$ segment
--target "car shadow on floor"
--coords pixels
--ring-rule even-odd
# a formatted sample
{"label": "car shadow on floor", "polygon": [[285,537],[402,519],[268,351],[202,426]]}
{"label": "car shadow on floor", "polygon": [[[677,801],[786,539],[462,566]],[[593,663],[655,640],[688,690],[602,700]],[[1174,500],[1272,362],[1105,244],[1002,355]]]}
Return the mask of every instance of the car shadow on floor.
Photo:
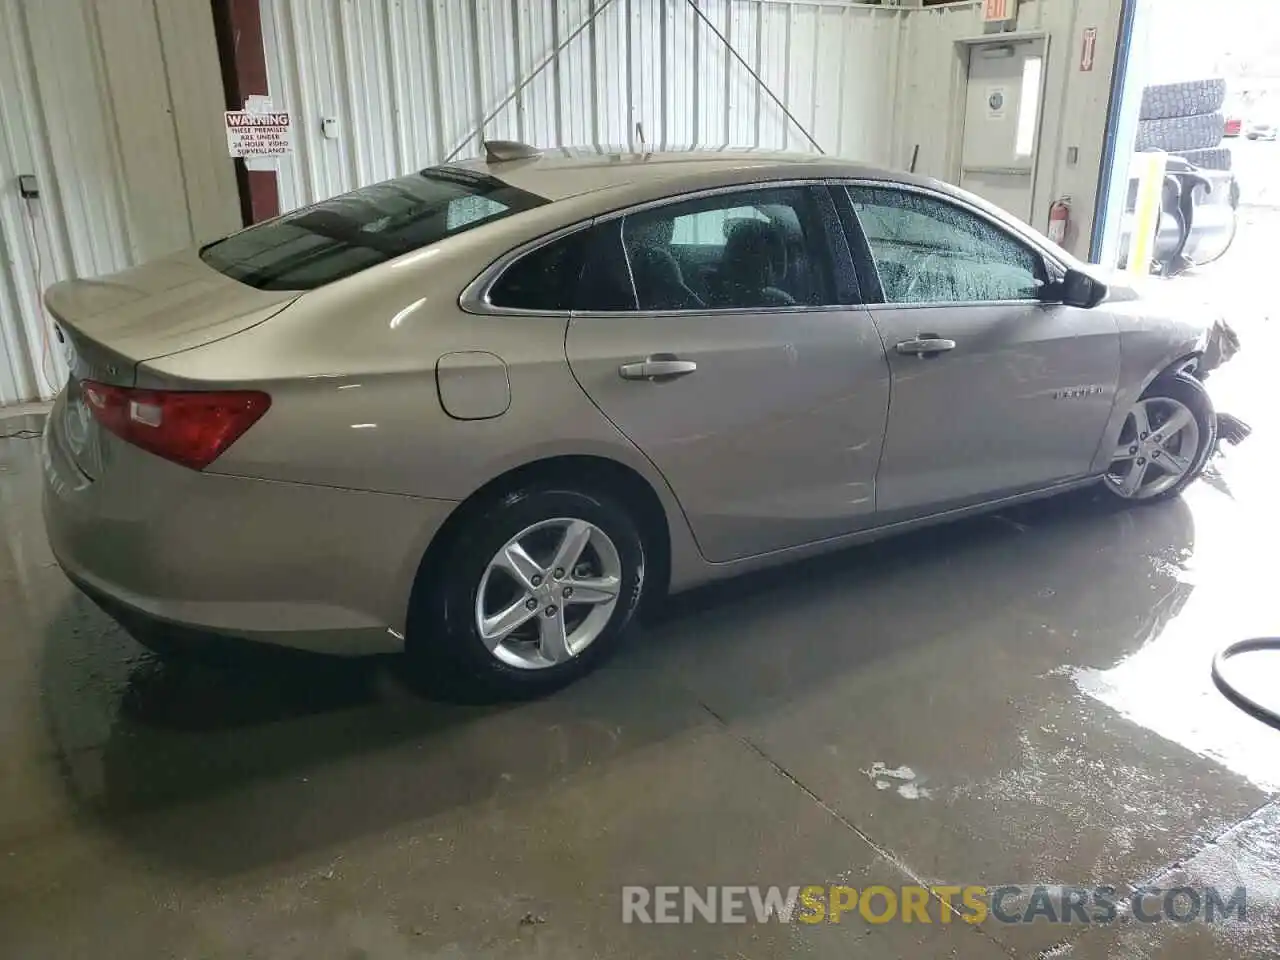
{"label": "car shadow on floor", "polygon": [[[900,655],[1029,588],[1027,557],[1053,564],[1052,575],[1071,590],[1087,590],[1088,571],[1075,571],[1080,555],[1104,546],[1119,552],[1109,571],[1131,566],[1143,578],[1152,550],[1186,551],[1192,542],[1191,513],[1179,502],[1126,513],[1094,495],[1077,494],[883,542],[697,590],[666,602],[648,616],[633,641],[606,668],[552,697],[523,704],[466,703],[407,677],[400,657],[345,660],[276,655],[218,666],[161,662],[140,651],[80,595],[49,624],[42,667],[47,722],[59,750],[68,788],[79,805],[145,857],[216,877],[329,849],[338,844],[477,805],[483,810],[525,810],[553,782],[598,773],[636,753],[719,725],[706,705],[708,685],[731,691],[738,709],[764,711],[814,694],[834,678],[865,670],[881,657]],[[777,670],[776,619],[783,611],[810,623],[789,635],[786,670]],[[867,642],[848,642],[838,625],[860,617]],[[995,577],[974,598],[973,568]],[[934,586],[931,604],[920,602],[921,584]],[[1130,650],[1107,647],[1098,655],[1120,657]]]}
{"label": "car shadow on floor", "polygon": [[716,584],[673,598],[645,621],[651,656],[677,662],[687,680],[701,691],[718,690],[745,710],[804,695],[826,677],[859,670],[881,657],[944,642],[947,638],[999,626],[1019,609],[1023,618],[1070,620],[1083,633],[1073,645],[1081,664],[1108,664],[1134,651],[1149,634],[1153,589],[1164,599],[1160,617],[1171,618],[1189,593],[1189,586],[1176,582],[1176,569],[1193,551],[1194,525],[1190,510],[1181,500],[1129,509],[1100,491],[1085,490],[934,528]]}

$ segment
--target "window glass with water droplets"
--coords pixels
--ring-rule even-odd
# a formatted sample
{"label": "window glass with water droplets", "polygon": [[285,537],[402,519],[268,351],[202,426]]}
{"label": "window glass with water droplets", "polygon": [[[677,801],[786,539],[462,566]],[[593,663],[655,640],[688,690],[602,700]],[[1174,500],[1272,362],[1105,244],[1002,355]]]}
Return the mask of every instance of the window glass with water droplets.
{"label": "window glass with water droplets", "polygon": [[853,187],[848,192],[867,241],[888,303],[967,303],[1035,299],[1044,279],[1044,265],[1040,256],[1008,233],[976,215],[944,201],[904,190]]}

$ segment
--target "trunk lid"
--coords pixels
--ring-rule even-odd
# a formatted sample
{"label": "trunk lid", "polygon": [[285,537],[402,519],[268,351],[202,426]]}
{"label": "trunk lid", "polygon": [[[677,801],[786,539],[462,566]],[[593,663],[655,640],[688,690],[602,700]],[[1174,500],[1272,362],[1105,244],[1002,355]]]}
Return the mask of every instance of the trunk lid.
{"label": "trunk lid", "polygon": [[132,386],[137,363],[200,346],[247,329],[277,313],[300,295],[295,291],[267,291],[255,289],[224,276],[203,263],[192,249],[105,277],[60,282],[47,289],[45,303],[57,323],[60,340],[73,374],[81,379],[92,377],[123,386]]}
{"label": "trunk lid", "polygon": [[139,363],[193,348],[242,332],[272,317],[300,295],[297,291],[263,291],[239,283],[206,266],[192,249],[105,277],[59,282],[48,289],[44,300],[55,321],[55,334],[70,371],[60,430],[74,461],[92,479],[109,467],[101,429],[89,412],[79,383],[87,378],[122,387],[135,387]]}

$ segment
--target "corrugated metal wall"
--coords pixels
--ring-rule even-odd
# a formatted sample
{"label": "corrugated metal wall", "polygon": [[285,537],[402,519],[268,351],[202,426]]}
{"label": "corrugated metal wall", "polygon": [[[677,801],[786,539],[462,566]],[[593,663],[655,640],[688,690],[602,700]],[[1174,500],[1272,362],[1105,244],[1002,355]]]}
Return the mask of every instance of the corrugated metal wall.
{"label": "corrugated metal wall", "polygon": [[[295,112],[295,153],[279,161],[281,206],[288,209],[456,155],[475,155],[483,138],[517,139],[543,146],[578,144],[638,145],[637,122],[649,146],[751,146],[804,150],[812,147],[715,33],[717,29],[827,152],[885,163],[892,153],[899,50],[906,10],[829,1],[698,0],[713,29],[681,0],[263,0],[264,31],[274,106]],[[338,120],[337,137],[325,140],[321,123],[326,116]],[[544,63],[548,64],[503,107],[518,85]]]}
{"label": "corrugated metal wall", "polygon": [[[576,144],[638,145],[637,123],[651,147],[695,145],[809,149],[807,138],[750,74],[753,70],[827,152],[897,167],[907,164],[913,144],[921,144],[920,171],[946,177],[954,138],[949,124],[955,39],[982,34],[978,1],[922,10],[822,0],[697,0],[706,22],[683,0],[261,0],[271,89],[276,106],[295,113],[295,152],[279,160],[281,205],[287,209],[480,148],[481,138],[514,138],[545,146]],[[64,375],[59,357],[47,349],[37,291],[57,278],[100,274],[236,228],[239,208],[221,124],[222,94],[208,0],[0,0],[0,404],[48,394]],[[1075,192],[1084,224],[1101,148],[1117,0],[1023,0],[1019,26],[1053,34],[1036,202],[1037,220],[1053,195]],[[1097,25],[1099,62],[1091,75],[1072,74],[1080,28]],[[16,177],[22,172],[39,176],[43,195],[34,205],[18,199]],[[322,135],[326,116],[338,122],[334,139]],[[1081,148],[1075,165],[1062,160],[1069,144]],[[742,56],[750,70],[728,53],[725,40]]]}
{"label": "corrugated metal wall", "polygon": [[[223,98],[209,0],[0,0],[0,405],[53,394],[66,375],[60,353],[50,347],[38,291],[58,279],[104,274],[233,229],[240,223],[236,187],[222,129]],[[36,174],[42,196],[34,202],[19,198],[17,176]]]}

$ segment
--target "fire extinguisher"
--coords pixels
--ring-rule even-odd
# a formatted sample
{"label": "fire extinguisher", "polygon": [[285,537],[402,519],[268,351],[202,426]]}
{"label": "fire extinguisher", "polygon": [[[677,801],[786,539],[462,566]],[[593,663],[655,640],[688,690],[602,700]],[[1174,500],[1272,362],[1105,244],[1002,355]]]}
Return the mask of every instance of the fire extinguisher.
{"label": "fire extinguisher", "polygon": [[1048,236],[1052,241],[1060,246],[1064,245],[1070,220],[1070,197],[1064,197],[1053,202],[1050,207],[1049,216]]}

